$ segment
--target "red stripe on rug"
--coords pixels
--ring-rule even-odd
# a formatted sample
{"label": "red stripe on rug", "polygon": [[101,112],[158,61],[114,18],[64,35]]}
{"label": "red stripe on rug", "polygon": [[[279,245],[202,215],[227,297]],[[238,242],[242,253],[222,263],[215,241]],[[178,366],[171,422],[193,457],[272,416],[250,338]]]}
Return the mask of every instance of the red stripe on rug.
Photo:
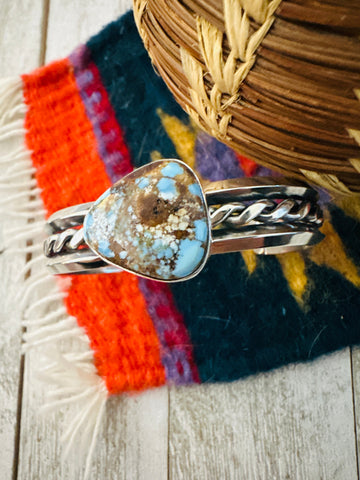
{"label": "red stripe on rug", "polygon": [[[31,152],[33,163],[37,170],[36,177],[48,215],[59,209],[79,203],[93,201],[111,185],[97,150],[96,140],[79,93],[70,62],[66,59],[51,64],[23,77],[25,102],[28,108],[25,124],[27,146]],[[80,326],[84,327],[90,339],[90,345],[94,352],[96,368],[106,383],[109,393],[118,393],[130,390],[137,390],[165,384],[165,372],[160,360],[160,344],[152,321],[146,309],[145,301],[139,288],[137,278],[129,274],[73,276],[66,301],[69,314],[76,317]]]}
{"label": "red stripe on rug", "polygon": [[245,176],[250,177],[256,174],[256,172],[258,168],[258,164],[252,160],[240,154],[236,153],[236,156],[242,169],[244,172]]}

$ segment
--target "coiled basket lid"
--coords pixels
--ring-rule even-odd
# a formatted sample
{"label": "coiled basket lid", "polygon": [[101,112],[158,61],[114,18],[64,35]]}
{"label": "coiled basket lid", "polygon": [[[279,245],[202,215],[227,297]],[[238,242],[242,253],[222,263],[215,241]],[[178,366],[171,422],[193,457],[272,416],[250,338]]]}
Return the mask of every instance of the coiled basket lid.
{"label": "coiled basket lid", "polygon": [[360,0],[271,0],[134,0],[134,14],[140,34],[155,66],[179,103],[202,128],[236,150],[261,164],[292,177],[309,180],[331,190],[348,194],[360,194]]}

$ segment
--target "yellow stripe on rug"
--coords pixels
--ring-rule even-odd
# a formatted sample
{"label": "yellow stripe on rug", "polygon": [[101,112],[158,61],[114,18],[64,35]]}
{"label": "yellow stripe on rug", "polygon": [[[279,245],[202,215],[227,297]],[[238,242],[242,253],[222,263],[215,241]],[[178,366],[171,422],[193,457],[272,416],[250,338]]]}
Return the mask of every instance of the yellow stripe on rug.
{"label": "yellow stripe on rug", "polygon": [[329,220],[325,220],[321,230],[325,237],[322,242],[312,248],[309,254],[309,258],[318,265],[324,265],[335,270],[344,276],[349,281],[357,287],[360,287],[360,276],[357,268],[350,258],[348,257],[343,244],[339,236],[332,225]]}
{"label": "yellow stripe on rug", "polygon": [[294,297],[301,306],[303,305],[303,296],[306,289],[308,283],[308,279],[306,273],[306,268],[304,259],[301,253],[297,252],[289,252],[276,256],[281,266],[284,276],[288,283],[290,289]]}
{"label": "yellow stripe on rug", "polygon": [[186,125],[180,121],[177,117],[168,115],[160,109],[156,109],[166,132],[173,143],[178,154],[181,160],[188,164],[191,168],[195,168],[195,148],[196,134],[191,126]]}

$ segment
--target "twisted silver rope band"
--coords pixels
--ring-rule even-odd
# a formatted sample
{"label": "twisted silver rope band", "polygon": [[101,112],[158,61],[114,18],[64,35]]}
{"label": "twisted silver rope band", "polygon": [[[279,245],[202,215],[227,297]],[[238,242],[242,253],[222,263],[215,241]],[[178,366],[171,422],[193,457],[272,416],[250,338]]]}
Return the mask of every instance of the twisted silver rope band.
{"label": "twisted silver rope band", "polygon": [[[210,206],[209,211],[212,229],[219,226],[235,230],[245,226],[253,224],[266,226],[278,223],[291,224],[295,224],[300,223],[309,225],[320,226],[322,223],[322,216],[321,211],[317,204],[307,200],[288,198],[279,203],[269,199],[264,199],[253,202],[250,205],[243,202],[234,202],[225,204],[218,206]],[[75,251],[82,245],[84,245],[83,229],[69,228],[58,233],[54,233],[47,238],[44,244],[44,253],[47,257],[68,252]]]}
{"label": "twisted silver rope band", "polygon": [[321,211],[317,204],[307,200],[288,198],[279,203],[269,199],[263,199],[255,202],[250,205],[242,202],[236,202],[225,204],[218,206],[211,206],[209,210],[212,228],[222,225],[231,228],[237,228],[254,223],[274,224],[279,222],[286,223],[298,223],[313,224],[319,226],[322,224],[322,216]]}
{"label": "twisted silver rope band", "polygon": [[[258,254],[277,254],[299,250],[316,244],[324,238],[319,228],[322,223],[322,213],[317,203],[319,194],[311,187],[282,178],[266,177],[252,177],[205,182],[202,186],[204,195],[204,219],[208,233],[208,248],[204,264],[211,255],[251,250]],[[49,235],[44,244],[44,253],[48,258],[47,265],[54,274],[113,273],[125,270],[120,263],[113,262],[91,247],[84,238],[86,227],[86,219],[94,204],[90,202],[59,210],[50,217],[47,224]],[[140,168],[135,178],[141,178]],[[127,216],[127,210],[118,214]],[[159,282],[169,280],[156,278]],[[134,181],[133,177],[129,177],[129,181]],[[181,169],[186,167],[181,163]],[[181,281],[177,278],[171,281]],[[128,271],[133,271],[129,266]]]}
{"label": "twisted silver rope band", "polygon": [[64,252],[75,251],[82,245],[84,245],[83,228],[78,229],[70,228],[58,233],[52,234],[45,240],[44,245],[44,253],[46,257],[50,257],[54,255],[64,253]]}

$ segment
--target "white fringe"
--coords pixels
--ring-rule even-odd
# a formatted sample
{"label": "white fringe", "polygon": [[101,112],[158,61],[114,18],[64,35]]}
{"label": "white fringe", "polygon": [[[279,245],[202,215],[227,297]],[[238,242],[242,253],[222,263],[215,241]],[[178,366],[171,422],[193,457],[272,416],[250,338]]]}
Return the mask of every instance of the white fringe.
{"label": "white fringe", "polygon": [[28,160],[30,157],[30,153],[21,146],[17,151],[14,151],[10,154],[0,156],[0,165],[4,166],[5,165],[9,163],[12,164],[16,161],[16,166],[20,166],[24,165],[28,166]]}
{"label": "white fringe", "polygon": [[[8,255],[31,254],[32,258],[26,263],[18,275],[18,279],[25,278],[19,293],[19,304],[22,312],[24,332],[23,352],[26,353],[38,347],[44,358],[44,367],[38,374],[53,389],[47,389],[47,396],[43,411],[52,411],[58,408],[69,405],[76,410],[62,437],[65,456],[71,452],[78,452],[84,454],[86,458],[82,478],[86,479],[90,473],[92,457],[108,394],[104,380],[98,376],[93,360],[93,353],[89,345],[89,339],[74,317],[69,316],[63,302],[66,295],[59,287],[67,282],[58,282],[46,271],[45,260],[42,252],[45,235],[45,212],[40,196],[41,192],[34,177],[35,171],[31,161],[30,152],[24,147],[24,119],[26,112],[26,106],[23,101],[21,78],[0,80],[0,196],[2,197],[0,213],[5,219],[3,254]],[[18,226],[21,218],[23,225]],[[75,458],[82,458],[76,453]]]}

